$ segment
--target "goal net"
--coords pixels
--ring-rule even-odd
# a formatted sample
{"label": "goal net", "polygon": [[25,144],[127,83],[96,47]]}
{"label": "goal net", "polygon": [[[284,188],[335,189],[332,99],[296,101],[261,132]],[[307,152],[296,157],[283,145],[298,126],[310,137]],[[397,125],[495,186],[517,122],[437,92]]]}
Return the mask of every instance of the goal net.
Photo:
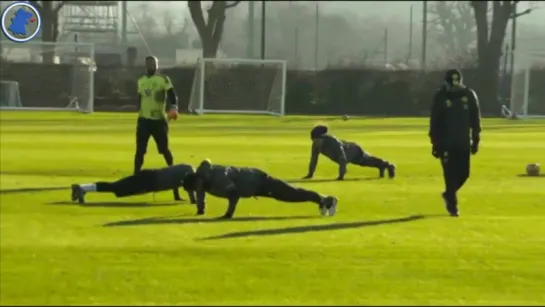
{"label": "goal net", "polygon": [[81,43],[59,43],[37,42],[14,43],[9,41],[2,41],[0,63],[0,83],[1,87],[0,104],[0,109],[7,110],[74,110],[89,113],[93,111],[94,89],[94,74],[96,67],[94,60],[94,45]]}
{"label": "goal net", "polygon": [[283,115],[285,111],[286,71],[286,61],[280,60],[225,59],[206,59],[199,59],[197,64],[189,103],[188,108],[190,112],[198,114],[211,113],[235,113]]}
{"label": "goal net", "polygon": [[545,88],[544,84],[545,76],[545,54],[533,53],[534,54],[516,55],[515,68],[511,75],[511,83],[510,106],[509,111],[506,116],[514,118],[545,118]]}

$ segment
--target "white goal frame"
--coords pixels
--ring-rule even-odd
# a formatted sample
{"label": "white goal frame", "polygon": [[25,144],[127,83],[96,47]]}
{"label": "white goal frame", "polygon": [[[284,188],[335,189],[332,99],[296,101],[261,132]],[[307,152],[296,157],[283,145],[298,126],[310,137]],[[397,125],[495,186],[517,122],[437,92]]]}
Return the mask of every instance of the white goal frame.
{"label": "white goal frame", "polygon": [[[23,49],[27,46],[36,46],[35,49],[46,47],[49,46],[53,48],[57,47],[62,48],[73,48],[77,52],[82,48],[88,56],[90,62],[85,64],[80,62],[81,65],[88,65],[89,69],[88,84],[88,94],[86,105],[86,107],[81,107],[79,106],[85,102],[79,100],[82,98],[73,95],[73,93],[68,94],[69,100],[66,106],[52,107],[25,107],[25,102],[18,98],[22,105],[22,107],[0,106],[0,110],[23,111],[76,111],[84,113],[92,113],[94,110],[94,74],[97,69],[95,59],[95,43],[85,43],[73,42],[69,43],[57,42],[51,42],[31,41],[23,43],[16,43],[8,41],[2,41],[2,50],[13,48],[16,49]],[[5,83],[15,84],[17,93],[20,95],[19,83],[22,81],[17,80],[4,80],[3,78],[0,82]],[[13,63],[26,63],[19,61],[13,61]],[[76,63],[75,61],[73,71],[75,71]],[[77,80],[72,79],[72,82],[77,82]],[[0,57],[4,57],[4,54],[0,54]],[[77,61],[80,61],[81,57],[78,57]],[[11,62],[8,58],[7,62]],[[74,86],[72,83],[72,91]]]}
{"label": "white goal frame", "polygon": [[[545,118],[545,114],[529,114],[528,112],[530,101],[531,72],[535,63],[540,62],[545,65],[545,52],[533,52],[528,55],[527,53],[523,59],[517,59],[515,69],[516,70],[511,72],[510,97],[510,103],[509,108],[502,106],[502,113],[506,118],[521,119]],[[522,90],[522,97],[517,97],[518,90],[517,85],[516,76],[522,74],[523,89]],[[542,104],[545,104],[544,100]]]}
{"label": "white goal frame", "polygon": [[[188,111],[199,115],[208,114],[265,114],[279,116],[283,116],[285,112],[286,81],[287,77],[287,61],[283,60],[279,60],[265,59],[266,60],[256,59],[228,58],[199,58],[197,62],[191,94],[192,95],[196,94],[194,92],[197,88],[199,92],[196,106],[192,105],[193,98],[191,96],[188,106]],[[277,112],[266,110],[240,110],[218,109],[206,109],[205,90],[206,63],[241,64],[249,64],[253,65],[268,64],[277,64],[281,69],[280,77],[281,79],[281,91],[279,111]]]}

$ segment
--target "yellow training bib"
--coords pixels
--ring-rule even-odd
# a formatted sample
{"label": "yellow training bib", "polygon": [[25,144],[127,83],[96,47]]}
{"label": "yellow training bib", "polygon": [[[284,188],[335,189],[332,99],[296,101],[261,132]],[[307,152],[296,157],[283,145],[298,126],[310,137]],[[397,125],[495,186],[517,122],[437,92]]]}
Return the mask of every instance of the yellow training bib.
{"label": "yellow training bib", "polygon": [[139,115],[139,117],[150,119],[164,119],[166,115],[165,113],[166,99],[166,92],[173,87],[170,80],[166,75],[156,74],[151,76],[143,76],[138,79],[138,93],[141,98],[141,105]]}

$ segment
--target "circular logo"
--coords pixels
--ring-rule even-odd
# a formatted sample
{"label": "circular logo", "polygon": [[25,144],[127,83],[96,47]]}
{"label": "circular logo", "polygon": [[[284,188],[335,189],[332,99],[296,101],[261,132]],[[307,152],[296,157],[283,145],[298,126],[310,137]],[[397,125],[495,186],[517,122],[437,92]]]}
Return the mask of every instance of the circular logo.
{"label": "circular logo", "polygon": [[27,42],[33,39],[38,34],[41,27],[41,18],[37,9],[28,2],[15,2],[6,7],[1,16],[1,28],[4,35],[10,40],[14,42],[21,43]]}

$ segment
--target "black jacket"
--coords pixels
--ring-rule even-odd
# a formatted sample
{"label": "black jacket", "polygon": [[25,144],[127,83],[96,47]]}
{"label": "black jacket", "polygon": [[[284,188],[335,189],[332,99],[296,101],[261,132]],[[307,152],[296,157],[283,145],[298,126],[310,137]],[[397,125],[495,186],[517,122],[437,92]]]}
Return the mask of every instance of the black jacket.
{"label": "black jacket", "polygon": [[480,134],[481,130],[480,119],[480,112],[478,98],[475,92],[469,88],[462,85],[460,86],[449,87],[443,86],[437,91],[434,96],[431,110],[429,135],[432,145],[440,150],[459,149],[466,149],[471,146],[471,142],[476,143],[480,142]]}

